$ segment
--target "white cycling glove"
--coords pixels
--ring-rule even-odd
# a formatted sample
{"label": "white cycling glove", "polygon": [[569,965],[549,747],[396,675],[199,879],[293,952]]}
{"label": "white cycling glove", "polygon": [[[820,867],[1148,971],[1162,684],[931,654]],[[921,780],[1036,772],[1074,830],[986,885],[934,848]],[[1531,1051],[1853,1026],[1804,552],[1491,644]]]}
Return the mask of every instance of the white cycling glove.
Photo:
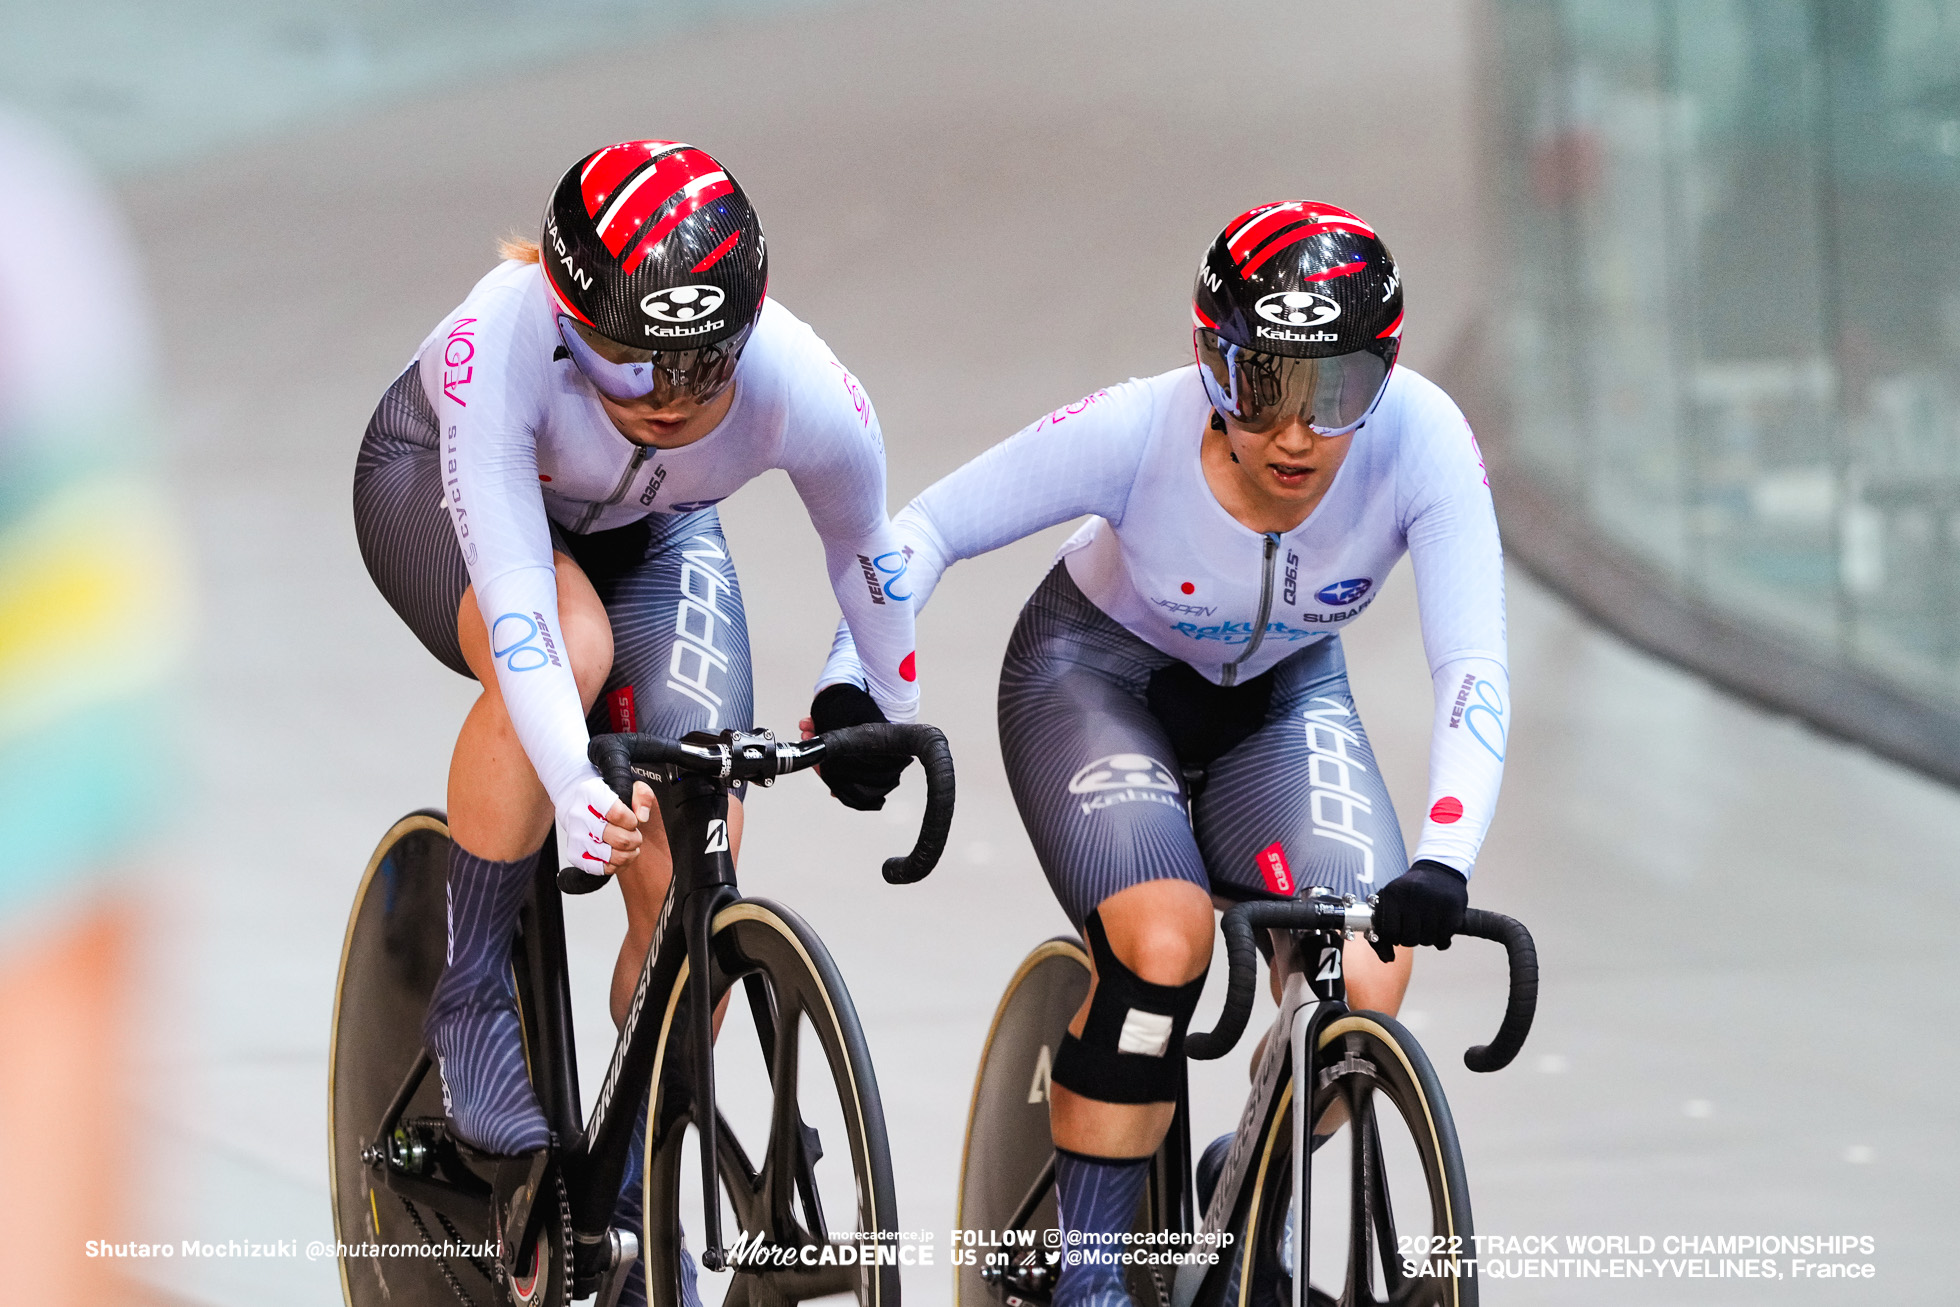
{"label": "white cycling glove", "polygon": [[620,856],[618,851],[604,841],[603,833],[607,823],[605,814],[618,802],[617,797],[603,780],[595,775],[576,782],[563,801],[557,803],[556,826],[560,865],[600,875],[613,875],[611,863]]}

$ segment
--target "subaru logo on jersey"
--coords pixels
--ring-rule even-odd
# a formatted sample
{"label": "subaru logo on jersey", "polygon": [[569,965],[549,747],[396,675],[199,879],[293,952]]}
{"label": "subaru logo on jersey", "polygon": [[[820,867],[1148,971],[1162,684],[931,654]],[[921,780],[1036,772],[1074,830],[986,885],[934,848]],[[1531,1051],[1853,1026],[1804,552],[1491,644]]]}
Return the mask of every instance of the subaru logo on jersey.
{"label": "subaru logo on jersey", "polygon": [[1320,326],[1338,319],[1341,313],[1341,305],[1329,296],[1315,292],[1293,290],[1273,293],[1261,298],[1254,306],[1257,314],[1268,321],[1279,325],[1297,327]]}
{"label": "subaru logo on jersey", "polygon": [[640,306],[647,315],[663,322],[682,323],[691,322],[714,312],[724,302],[725,294],[719,287],[704,284],[677,287],[653,292],[642,299]]}
{"label": "subaru logo on jersey", "polygon": [[1372,585],[1371,578],[1354,578],[1333,583],[1316,592],[1315,598],[1322,603],[1332,606],[1340,606],[1352,603],[1368,592]]}
{"label": "subaru logo on jersey", "polygon": [[722,501],[720,497],[710,499],[677,503],[669,505],[669,513],[688,513],[700,511],[712,507]]}

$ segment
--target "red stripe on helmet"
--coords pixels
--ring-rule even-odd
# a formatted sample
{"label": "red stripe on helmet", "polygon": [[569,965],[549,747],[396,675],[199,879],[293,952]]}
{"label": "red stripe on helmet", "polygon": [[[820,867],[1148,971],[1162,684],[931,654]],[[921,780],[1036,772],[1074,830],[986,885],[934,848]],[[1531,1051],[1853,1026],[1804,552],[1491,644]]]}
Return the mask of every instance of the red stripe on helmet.
{"label": "red stripe on helmet", "polygon": [[1338,266],[1319,273],[1312,274],[1302,279],[1307,282],[1321,282],[1348,275],[1364,269],[1368,266],[1365,261],[1355,260]]}
{"label": "red stripe on helmet", "polygon": [[541,261],[550,294],[560,311],[596,329],[596,324],[573,303],[571,299],[559,286],[552,270],[550,256],[546,255]]}
{"label": "red stripe on helmet", "polygon": [[587,216],[595,218],[622,183],[652,159],[675,150],[685,148],[681,143],[665,141],[631,141],[610,146],[594,154],[587,162],[580,175],[581,193]]}
{"label": "red stripe on helmet", "polygon": [[1366,235],[1375,236],[1373,229],[1356,215],[1335,206],[1305,201],[1275,203],[1258,207],[1240,215],[1228,228],[1226,240],[1227,251],[1235,261],[1243,262],[1262,241],[1276,234],[1284,227],[1298,221],[1349,223]]}
{"label": "red stripe on helmet", "polygon": [[723,257],[738,241],[744,232],[739,229],[727,237],[707,256],[690,270],[690,275],[704,273]]}
{"label": "red stripe on helmet", "polygon": [[692,182],[703,176],[721,171],[720,165],[703,152],[688,147],[660,158],[619,188],[598,220],[598,234],[608,250],[621,258],[647,222]]}
{"label": "red stripe on helmet", "polygon": [[1194,304],[1192,309],[1194,320],[1205,328],[1216,330],[1218,324],[1211,319],[1200,309]]}
{"label": "red stripe on helmet", "polygon": [[647,228],[645,236],[633,250],[621,261],[622,272],[631,275],[656,245],[682,221],[705,204],[732,193],[734,189],[733,182],[724,176],[690,195],[686,195],[657,223]]}
{"label": "red stripe on helmet", "polygon": [[1308,206],[1303,202],[1276,202],[1243,213],[1229,228],[1225,240],[1227,253],[1237,262],[1265,235],[1287,223],[1299,221],[1308,216],[1304,211]]}
{"label": "red stripe on helmet", "polygon": [[1298,242],[1329,231],[1340,230],[1350,230],[1373,236],[1372,232],[1365,225],[1335,220],[1309,223],[1285,232],[1265,245],[1256,256],[1247,262],[1241,262],[1239,269],[1240,277],[1249,277],[1281,250]]}
{"label": "red stripe on helmet", "polygon": [[1382,339],[1392,337],[1399,337],[1404,318],[1404,314],[1399,314],[1391,325],[1378,334],[1377,339]]}

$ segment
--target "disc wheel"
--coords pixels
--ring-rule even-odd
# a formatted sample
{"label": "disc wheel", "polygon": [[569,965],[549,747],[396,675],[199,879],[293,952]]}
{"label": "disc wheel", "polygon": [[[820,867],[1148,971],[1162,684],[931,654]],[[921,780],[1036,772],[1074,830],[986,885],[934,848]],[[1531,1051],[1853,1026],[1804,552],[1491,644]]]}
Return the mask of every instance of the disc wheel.
{"label": "disc wheel", "polygon": [[[1012,1301],[1032,1307],[1047,1303],[1052,1295],[1061,1241],[1052,1170],[1054,1151],[1049,1119],[1049,1089],[1053,1062],[1070,1021],[1088,995],[1092,973],[1087,953],[1077,938],[1063,937],[1046,941],[1031,952],[1011,978],[994,1015],[975,1080],[962,1158],[957,1228],[991,1235],[1002,1242],[955,1251],[955,1301],[958,1307],[999,1307]],[[1127,1272],[1128,1287],[1136,1307],[1167,1307],[1171,1276],[1135,1265]],[[1144,1231],[1167,1223],[1159,1219],[1161,1186],[1182,1183],[1182,1176],[1167,1177],[1159,1165],[1140,1205],[1136,1228]],[[973,1263],[958,1263],[957,1255],[971,1251]]]}
{"label": "disc wheel", "polygon": [[[721,910],[713,920],[714,997],[733,991],[716,1045],[717,1145],[723,1241],[732,1262],[721,1301],[729,1307],[776,1307],[832,1295],[847,1295],[863,1307],[897,1307],[900,1301],[898,1224],[885,1123],[871,1058],[851,1000],[833,961],[810,927],[784,907],[746,899]],[[665,1005],[649,1113],[644,1196],[648,1301],[658,1307],[678,1307],[682,1243],[674,1232],[690,1231],[699,1248],[701,1175],[684,1022],[688,968],[684,966]],[[857,1254],[866,1247],[888,1250],[865,1265]],[[702,1275],[702,1300],[712,1302],[715,1280]],[[737,1260],[737,1248],[761,1260]]]}
{"label": "disc wheel", "polygon": [[[1397,1021],[1376,1012],[1346,1012],[1322,1029],[1318,1042],[1311,1118],[1332,1135],[1313,1155],[1308,1303],[1319,1307],[1477,1307],[1477,1280],[1445,1273],[1452,1247],[1468,1262],[1474,1248],[1468,1189],[1454,1126],[1434,1070],[1419,1045]],[[1296,1080],[1289,1075],[1260,1146],[1238,1245],[1247,1254],[1225,1300],[1234,1307],[1275,1307],[1292,1302],[1292,1162]],[[1438,1250],[1407,1271],[1402,1241],[1414,1237],[1416,1248]]]}
{"label": "disc wheel", "polygon": [[[344,942],[336,992],[329,1069],[330,1168],[336,1238],[358,1254],[339,1259],[343,1297],[350,1307],[398,1307],[403,1303],[511,1304],[515,1307],[563,1307],[570,1284],[569,1209],[560,1197],[513,1277],[502,1274],[492,1257],[383,1256],[378,1250],[390,1245],[481,1244],[488,1231],[461,1227],[433,1209],[372,1185],[361,1156],[422,1053],[422,1019],[445,963],[447,867],[451,845],[443,813],[424,809],[401,819],[383,836],[357,887]],[[440,1075],[430,1067],[402,1115],[405,1121],[443,1117]]]}

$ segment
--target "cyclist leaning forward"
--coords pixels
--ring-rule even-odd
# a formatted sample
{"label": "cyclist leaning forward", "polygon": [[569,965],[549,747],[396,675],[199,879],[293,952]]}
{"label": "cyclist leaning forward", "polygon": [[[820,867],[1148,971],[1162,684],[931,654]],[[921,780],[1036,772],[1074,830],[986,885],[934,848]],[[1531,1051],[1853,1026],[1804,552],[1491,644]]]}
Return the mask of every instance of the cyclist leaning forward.
{"label": "cyclist leaning forward", "polygon": [[[449,775],[448,963],[424,1025],[456,1134],[491,1153],[518,1154],[546,1146],[549,1132],[526,1074],[508,968],[510,944],[540,848],[555,819],[560,863],[618,874],[629,923],[611,988],[615,1020],[622,1018],[672,872],[647,786],[622,806],[586,760],[588,730],[637,729],[668,736],[752,725],[750,659],[741,593],[714,505],[768,468],[786,470],[821,536],[833,589],[866,661],[872,716],[905,721],[916,715],[912,605],[883,593],[871,562],[898,548],[886,509],[881,431],[863,390],[810,328],[766,296],[767,260],[759,222],[739,186],[710,155],[679,142],[630,141],[587,155],[560,180],[545,212],[541,244],[506,242],[505,257],[435,329],[377,407],[363,442],[354,488],[356,526],[368,570],[387,600],[439,661],[483,685],[458,737]],[[629,1169],[620,1219],[637,1230],[638,1185]],[[730,799],[730,851],[739,851],[742,805]]]}
{"label": "cyclist leaning forward", "polygon": [[[1480,455],[1466,421],[1439,387],[1396,363],[1404,296],[1394,261],[1368,224],[1334,206],[1293,201],[1262,206],[1234,218],[1208,250],[1194,288],[1195,365],[1107,389],[1052,413],[926,490],[894,522],[909,550],[909,594],[922,606],[946,567],[1062,521],[1092,514],[1025,607],[1009,642],[998,700],[1004,764],[1023,820],[1055,895],[1088,940],[1096,981],[1054,1063],[1050,1104],[1064,1228],[1105,1234],[1129,1229],[1151,1156],[1170,1123],[1185,1034],[1212,951],[1214,900],[1288,897],[1311,885],[1379,899],[1379,933],[1395,945],[1445,944],[1462,922],[1469,875],[1499,792],[1508,709],[1501,547]],[[1370,605],[1403,552],[1411,554],[1435,701],[1427,816],[1412,865],[1348,686],[1339,632]],[[1386,965],[1359,939],[1345,953],[1353,1005],[1394,1013],[1411,974],[1407,948]],[[1056,1305],[1127,1303],[1119,1267],[1065,1267]],[[859,681],[848,633],[841,633],[824,681]]]}

